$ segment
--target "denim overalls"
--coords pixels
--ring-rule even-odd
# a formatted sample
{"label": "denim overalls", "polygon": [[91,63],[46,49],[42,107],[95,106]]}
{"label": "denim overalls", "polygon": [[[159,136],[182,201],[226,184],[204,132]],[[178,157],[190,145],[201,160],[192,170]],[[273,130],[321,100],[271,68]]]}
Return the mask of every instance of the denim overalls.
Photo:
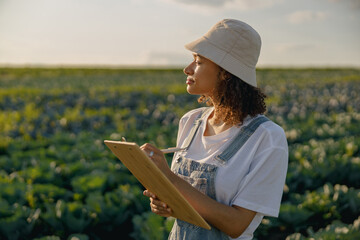
{"label": "denim overalls", "polygon": [[[201,163],[184,157],[186,151],[190,146],[201,124],[204,120],[204,116],[213,108],[206,108],[203,112],[199,114],[188,136],[183,143],[182,147],[186,148],[183,152],[179,153],[175,156],[175,162],[172,166],[172,171],[185,180],[198,190],[203,193],[216,200],[215,181],[216,173],[218,168],[217,166],[205,163]],[[178,219],[176,219],[168,239],[175,240],[185,239],[187,240],[194,239],[198,240],[215,239],[217,240],[222,239],[229,239],[229,237],[224,233],[212,226],[211,231],[186,222]],[[228,147],[220,154],[214,158],[222,164],[220,165],[225,165],[230,158],[237,152],[262,122],[270,120],[263,116],[260,116],[253,120],[247,126],[243,127],[230,143]]]}

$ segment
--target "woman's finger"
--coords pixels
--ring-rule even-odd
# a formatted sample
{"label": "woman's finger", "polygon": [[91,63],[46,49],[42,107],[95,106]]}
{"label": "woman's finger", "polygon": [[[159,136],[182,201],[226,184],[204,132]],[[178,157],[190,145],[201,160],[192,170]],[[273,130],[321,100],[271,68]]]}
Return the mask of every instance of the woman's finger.
{"label": "woman's finger", "polygon": [[151,144],[147,143],[144,144],[139,148],[146,152],[148,156],[152,157],[157,154],[157,155],[161,153],[162,155],[162,153],[158,148]]}
{"label": "woman's finger", "polygon": [[158,208],[162,208],[166,209],[167,207],[167,205],[163,202],[159,200],[154,198],[150,198],[151,204],[156,205],[154,206],[158,206]]}
{"label": "woman's finger", "polygon": [[157,199],[151,198],[150,199],[151,203],[150,204],[151,208],[155,213],[162,214],[170,214],[171,212],[171,208],[168,208],[167,204]]}
{"label": "woman's finger", "polygon": [[157,198],[155,194],[154,194],[148,190],[144,190],[143,195],[144,195],[150,198],[150,197],[153,198]]}
{"label": "woman's finger", "polygon": [[171,216],[172,211],[170,207],[169,209],[168,206],[163,202],[158,199],[153,193],[148,190],[144,190],[143,195],[144,195],[150,198],[150,205],[152,212],[162,216],[167,217]]}
{"label": "woman's finger", "polygon": [[167,176],[168,176],[172,173],[171,171],[164,155],[161,151],[161,150],[152,145],[148,143],[146,143],[140,147],[150,158],[163,173]]}
{"label": "woman's finger", "polygon": [[165,208],[160,205],[161,206],[154,204],[150,203],[150,205],[152,212],[153,212],[159,215],[164,216],[170,216],[171,214],[171,209],[169,208]]}

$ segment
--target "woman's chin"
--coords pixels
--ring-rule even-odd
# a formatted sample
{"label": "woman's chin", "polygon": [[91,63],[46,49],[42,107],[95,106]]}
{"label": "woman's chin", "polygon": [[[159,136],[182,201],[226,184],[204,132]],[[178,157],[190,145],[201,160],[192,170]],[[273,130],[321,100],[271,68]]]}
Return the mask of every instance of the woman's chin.
{"label": "woman's chin", "polygon": [[191,95],[200,95],[202,94],[195,91],[188,87],[187,90],[187,92]]}
{"label": "woman's chin", "polygon": [[195,95],[196,94],[193,88],[189,85],[188,85],[186,90],[187,90],[188,93],[192,95]]}

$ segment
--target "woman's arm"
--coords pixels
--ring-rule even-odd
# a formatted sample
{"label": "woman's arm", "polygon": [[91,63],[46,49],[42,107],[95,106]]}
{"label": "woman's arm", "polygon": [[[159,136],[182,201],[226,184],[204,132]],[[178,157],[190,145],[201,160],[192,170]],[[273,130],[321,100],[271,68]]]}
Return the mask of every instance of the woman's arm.
{"label": "woman's arm", "polygon": [[[235,205],[230,206],[220,203],[200,192],[184,180],[171,171],[167,164],[164,156],[160,150],[150,144],[146,144],[140,147],[148,154],[152,151],[155,152],[151,158],[155,163],[182,194],[202,217],[209,223],[234,239],[239,236],[244,232],[251,222],[256,214],[256,212]],[[168,209],[165,203],[161,202],[156,196],[149,191],[144,191],[144,195],[150,197],[150,205],[153,212],[159,215],[167,217],[171,215],[171,210]]]}

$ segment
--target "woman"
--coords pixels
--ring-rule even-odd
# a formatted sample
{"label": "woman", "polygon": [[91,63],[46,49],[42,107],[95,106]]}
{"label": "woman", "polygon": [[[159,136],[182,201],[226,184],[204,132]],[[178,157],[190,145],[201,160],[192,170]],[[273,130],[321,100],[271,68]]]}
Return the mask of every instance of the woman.
{"label": "woman", "polygon": [[[278,215],[287,168],[288,150],[286,138],[283,129],[262,115],[266,109],[264,101],[265,95],[257,88],[255,68],[259,56],[261,44],[260,37],[256,31],[244,22],[231,19],[226,19],[217,23],[201,38],[184,46],[193,53],[194,60],[184,69],[188,93],[200,95],[199,102],[206,102],[210,107],[195,109],[184,115],[180,121],[177,142],[177,146],[186,149],[175,153],[170,170],[161,151],[151,144],[145,144],[141,147],[150,157],[205,220],[212,225],[212,230],[207,230],[177,219],[168,239],[252,239],[253,233],[265,215],[274,217]],[[150,197],[150,205],[153,212],[164,217],[171,216],[171,209],[151,192],[145,189],[144,195]]]}

